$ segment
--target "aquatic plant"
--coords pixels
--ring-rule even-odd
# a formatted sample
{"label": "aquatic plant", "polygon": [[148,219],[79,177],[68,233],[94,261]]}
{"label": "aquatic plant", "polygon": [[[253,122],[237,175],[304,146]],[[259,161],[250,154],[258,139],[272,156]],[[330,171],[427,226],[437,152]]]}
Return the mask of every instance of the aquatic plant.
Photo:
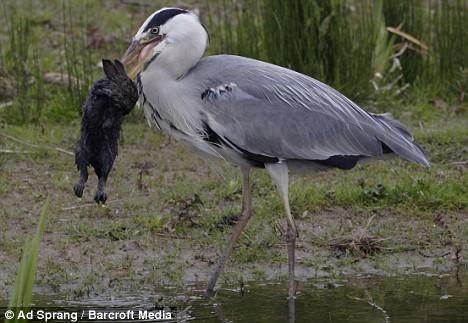
{"label": "aquatic plant", "polygon": [[[17,271],[17,275],[15,285],[9,304],[9,308],[20,309],[26,309],[30,306],[32,299],[32,291],[35,279],[37,266],[37,261],[40,248],[40,242],[44,231],[48,216],[49,206],[49,198],[47,198],[40,212],[39,222],[35,234],[31,240],[26,242],[20,264]],[[16,317],[15,319],[6,321],[4,322],[20,322]]]}

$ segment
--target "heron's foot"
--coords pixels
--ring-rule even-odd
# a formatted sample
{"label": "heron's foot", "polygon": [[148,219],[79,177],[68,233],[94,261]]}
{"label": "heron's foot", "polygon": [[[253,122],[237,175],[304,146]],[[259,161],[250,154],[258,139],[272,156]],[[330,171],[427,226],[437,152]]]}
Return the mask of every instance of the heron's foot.
{"label": "heron's foot", "polygon": [[85,183],[83,183],[80,179],[74,186],[74,192],[77,197],[81,198],[83,196],[83,192],[85,187]]}
{"label": "heron's foot", "polygon": [[95,194],[94,199],[96,203],[101,204],[105,204],[105,203],[107,200],[107,195],[104,190],[98,190]]}
{"label": "heron's foot", "polygon": [[244,208],[239,219],[236,223],[232,233],[231,237],[224,250],[221,256],[209,282],[206,291],[206,295],[213,294],[215,289],[216,283],[224,267],[226,261],[229,257],[232,252],[233,248],[241,233],[248,221],[251,216],[251,209],[252,208],[248,207]]}
{"label": "heron's foot", "polygon": [[288,299],[293,300],[295,297],[296,292],[295,269],[295,253],[296,243],[297,231],[295,226],[288,222],[288,226],[286,236],[287,243],[288,259]]}
{"label": "heron's foot", "polygon": [[294,279],[289,285],[289,281],[288,283],[288,295],[287,299],[289,300],[291,299],[295,300],[296,299],[296,295],[299,283],[299,282]]}
{"label": "heron's foot", "polygon": [[288,323],[294,323],[295,321],[295,298],[288,298]]}
{"label": "heron's foot", "polygon": [[[287,242],[288,240],[288,224],[287,220],[278,220],[274,225],[274,229],[279,235],[280,236],[286,239]],[[296,226],[294,226],[293,229],[294,230],[296,239],[300,237],[299,231],[296,228]]]}
{"label": "heron's foot", "polygon": [[213,293],[215,286],[220,274],[224,267],[226,261],[229,257],[233,250],[235,244],[251,216],[252,212],[251,211],[251,197],[249,179],[249,168],[242,168],[243,178],[243,192],[242,213],[239,219],[233,228],[231,237],[226,245],[222,254],[217,264],[210,280],[207,287],[206,292],[207,295]]}

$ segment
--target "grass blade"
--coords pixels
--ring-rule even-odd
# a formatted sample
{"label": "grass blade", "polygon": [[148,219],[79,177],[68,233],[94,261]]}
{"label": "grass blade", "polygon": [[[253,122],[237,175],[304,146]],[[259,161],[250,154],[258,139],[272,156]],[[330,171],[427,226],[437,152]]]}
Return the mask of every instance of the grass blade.
{"label": "grass blade", "polygon": [[[45,203],[41,210],[39,221],[35,234],[32,240],[26,242],[21,261],[18,269],[18,273],[16,279],[15,288],[9,304],[9,308],[17,308],[26,309],[31,305],[32,297],[32,291],[36,275],[38,254],[39,254],[40,242],[44,231],[48,216],[49,206],[49,199],[48,197]],[[20,320],[15,319],[7,321],[10,323],[13,322],[19,322]]]}

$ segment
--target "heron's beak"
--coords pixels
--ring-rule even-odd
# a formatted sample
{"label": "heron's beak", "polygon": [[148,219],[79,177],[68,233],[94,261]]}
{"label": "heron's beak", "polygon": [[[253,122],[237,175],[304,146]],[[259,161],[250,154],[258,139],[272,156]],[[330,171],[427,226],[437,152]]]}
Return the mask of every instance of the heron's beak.
{"label": "heron's beak", "polygon": [[128,75],[131,79],[135,79],[139,73],[140,73],[149,57],[153,55],[152,50],[156,45],[160,43],[163,38],[162,36],[157,36],[147,41],[133,40],[131,44],[121,59],[121,61],[129,72],[128,71]]}

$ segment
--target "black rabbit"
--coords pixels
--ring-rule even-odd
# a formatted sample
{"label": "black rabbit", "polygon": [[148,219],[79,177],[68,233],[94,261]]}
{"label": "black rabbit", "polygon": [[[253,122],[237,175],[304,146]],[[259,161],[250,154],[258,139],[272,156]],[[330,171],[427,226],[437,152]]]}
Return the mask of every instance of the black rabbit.
{"label": "black rabbit", "polygon": [[80,139],[75,149],[75,163],[80,173],[80,178],[74,187],[75,196],[82,197],[85,184],[88,178],[87,166],[92,165],[99,180],[97,190],[94,199],[97,203],[105,203],[107,199],[105,188],[108,175],[112,168],[115,159],[118,153],[118,142],[123,119],[134,107],[138,98],[138,91],[132,80],[127,76],[123,64],[116,59],[113,64],[110,60],[102,60],[105,77],[95,82],[91,88],[82,109],[81,134]]}

